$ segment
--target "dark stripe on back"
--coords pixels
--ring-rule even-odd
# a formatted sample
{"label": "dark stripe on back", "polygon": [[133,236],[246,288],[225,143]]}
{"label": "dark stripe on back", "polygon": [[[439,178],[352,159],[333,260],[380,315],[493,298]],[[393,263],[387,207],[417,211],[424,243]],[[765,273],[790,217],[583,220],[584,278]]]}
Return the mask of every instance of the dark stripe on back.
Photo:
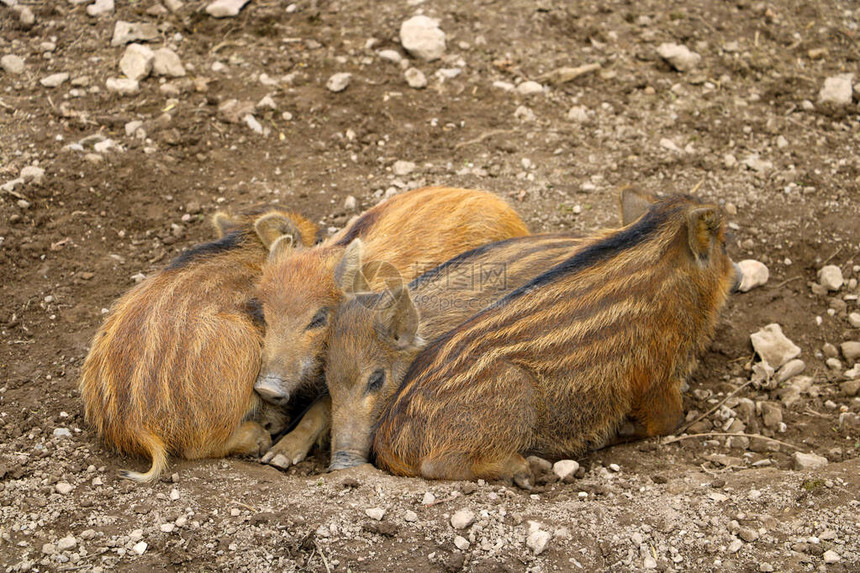
{"label": "dark stripe on back", "polygon": [[380,206],[379,208],[373,209],[361,215],[349,229],[345,235],[334,245],[336,246],[346,246],[355,239],[363,237],[367,232],[376,222],[384,207]]}
{"label": "dark stripe on back", "polygon": [[174,270],[183,268],[196,261],[202,258],[230,251],[238,248],[245,237],[245,233],[241,231],[237,230],[229,233],[220,239],[193,247],[172,260],[165,270]]}

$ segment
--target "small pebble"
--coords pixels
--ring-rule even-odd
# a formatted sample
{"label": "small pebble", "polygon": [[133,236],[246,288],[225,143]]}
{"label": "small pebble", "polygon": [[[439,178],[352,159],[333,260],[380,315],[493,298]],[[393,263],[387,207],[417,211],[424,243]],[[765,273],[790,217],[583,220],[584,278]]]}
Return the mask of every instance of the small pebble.
{"label": "small pebble", "polygon": [[425,74],[417,68],[411,67],[404,72],[404,76],[408,85],[414,89],[422,89],[426,87],[428,83]]}
{"label": "small pebble", "polygon": [[769,271],[767,266],[757,260],[747,259],[737,263],[742,275],[740,284],[738,288],[739,292],[747,292],[752,289],[766,284],[769,278]]}
{"label": "small pebble", "polygon": [[551,538],[551,534],[546,531],[538,529],[529,534],[527,538],[526,545],[536,555],[541,554],[546,548]]}
{"label": "small pebble", "polygon": [[468,509],[461,509],[452,516],[450,520],[452,526],[456,529],[464,529],[470,526],[475,520],[475,513]]}
{"label": "small pebble", "polygon": [[333,93],[338,93],[343,91],[350,85],[352,74],[343,72],[334,74],[330,77],[326,84],[326,88]]}
{"label": "small pebble", "polygon": [[365,514],[369,517],[377,521],[382,520],[385,514],[385,510],[381,508],[376,507],[370,508],[365,510]]}
{"label": "small pebble", "polygon": [[458,535],[454,539],[454,544],[459,550],[464,551],[468,549],[470,545],[469,541],[463,537]]}
{"label": "small pebble", "polygon": [[61,494],[65,495],[71,492],[74,488],[72,485],[66,482],[58,482],[55,486],[56,491]]}
{"label": "small pebble", "polygon": [[819,275],[820,285],[830,291],[838,291],[844,283],[844,280],[841,268],[835,265],[827,265],[820,270]]}

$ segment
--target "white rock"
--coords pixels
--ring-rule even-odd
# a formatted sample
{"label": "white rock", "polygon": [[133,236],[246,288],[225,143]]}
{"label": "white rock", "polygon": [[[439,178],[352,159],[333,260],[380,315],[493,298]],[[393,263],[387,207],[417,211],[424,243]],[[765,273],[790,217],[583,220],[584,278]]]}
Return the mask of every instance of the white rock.
{"label": "white rock", "polygon": [[525,96],[535,95],[543,92],[543,87],[540,83],[533,81],[526,81],[519,84],[516,88],[517,94]]}
{"label": "white rock", "polygon": [[40,84],[45,87],[54,88],[58,87],[69,79],[69,73],[56,73],[43,78],[40,80]]}
{"label": "white rock", "polygon": [[46,543],[42,545],[42,553],[46,555],[52,555],[56,552],[56,548],[55,544],[50,543]]}
{"label": "white rock", "polygon": [[431,505],[436,501],[436,497],[433,493],[428,491],[424,495],[422,499],[422,505]]}
{"label": "white rock", "polygon": [[844,285],[844,280],[841,268],[835,265],[826,265],[819,272],[820,285],[831,291],[837,291]]}
{"label": "white rock", "polygon": [[794,465],[794,469],[799,470],[807,470],[820,468],[825,466],[828,464],[828,460],[821,456],[811,453],[795,452],[793,456]]}
{"label": "white rock", "polygon": [[412,173],[416,168],[416,164],[412,162],[401,160],[397,160],[393,165],[392,170],[395,175],[401,177],[406,176]]}
{"label": "white rock", "polygon": [[328,80],[325,87],[330,91],[336,93],[344,91],[349,86],[351,78],[351,73],[340,72],[332,75]]}
{"label": "white rock", "polygon": [[344,204],[344,209],[352,211],[357,208],[357,201],[354,196],[350,195],[345,199]]}
{"label": "white rock", "polygon": [[463,537],[458,535],[454,539],[454,544],[459,550],[464,551],[468,549],[470,545],[469,541]]}
{"label": "white rock", "polygon": [[55,428],[52,433],[53,437],[58,438],[66,438],[71,437],[71,431],[67,428]]}
{"label": "white rock", "polygon": [[218,18],[233,17],[237,16],[240,10],[246,5],[249,0],[217,0],[206,7],[206,11],[211,17]]}
{"label": "white rock", "polygon": [[365,514],[369,517],[375,520],[379,521],[383,518],[385,514],[385,510],[381,508],[376,507],[365,510]]}
{"label": "white rock", "polygon": [[532,122],[536,120],[536,115],[532,109],[523,105],[519,105],[516,109],[514,113],[514,117],[523,121],[528,122]]}
{"label": "white rock", "polygon": [[797,359],[793,359],[783,365],[776,374],[778,383],[781,383],[789,379],[802,373],[805,369],[806,364],[803,360]]}
{"label": "white rock", "polygon": [[116,22],[111,42],[111,46],[119,46],[138,41],[151,41],[156,39],[160,36],[157,27],[151,23],[131,23],[120,20]]}
{"label": "white rock", "polygon": [[643,568],[647,570],[652,570],[657,568],[657,562],[653,557],[649,555],[643,561]]}
{"label": "white rock", "polygon": [[146,550],[148,546],[147,542],[141,541],[140,541],[137,543],[132,547],[132,551],[138,555],[142,555]]}
{"label": "white rock", "polygon": [[455,529],[461,530],[470,526],[475,520],[475,513],[468,509],[461,509],[453,514],[450,520],[451,524]]}
{"label": "white rock", "polygon": [[115,4],[114,0],[96,0],[94,3],[86,7],[86,13],[92,17],[97,17],[114,12],[115,8]]}
{"label": "white rock", "polygon": [[262,125],[253,115],[249,114],[242,119],[248,127],[256,133],[262,135],[264,134],[264,129]]}
{"label": "white rock", "polygon": [[568,111],[567,118],[568,120],[577,122],[578,123],[584,123],[588,122],[589,118],[587,111],[589,110],[584,106],[574,106]]}
{"label": "white rock", "polygon": [[727,548],[728,553],[737,553],[741,549],[743,545],[742,541],[738,539],[734,539]]}
{"label": "white rock", "polygon": [[444,55],[446,47],[445,34],[439,27],[438,21],[423,15],[418,15],[403,22],[400,29],[400,37],[403,48],[414,57],[429,61],[439,59]]}
{"label": "white rock", "polygon": [[795,358],[801,353],[801,349],[784,335],[779,324],[773,323],[761,329],[757,332],[750,335],[751,342],[757,354],[773,368],[778,368],[790,360]]}
{"label": "white rock", "polygon": [[44,182],[45,170],[41,167],[29,165],[22,168],[19,175],[26,182],[28,181],[40,186]]}
{"label": "white rock", "polygon": [[740,285],[738,290],[742,292],[747,292],[752,289],[766,284],[769,278],[769,271],[766,265],[756,260],[749,259],[741,261],[737,264],[742,273]]}
{"label": "white rock", "polygon": [[125,124],[124,129],[127,136],[131,136],[135,134],[143,125],[143,121],[138,120],[134,120]]}
{"label": "white rock", "polygon": [[404,520],[407,522],[417,522],[418,520],[418,514],[411,510],[407,510],[404,514]]}
{"label": "white rock", "polygon": [[541,554],[546,548],[551,538],[551,534],[549,532],[542,530],[537,530],[529,534],[526,541],[527,547],[536,555]]}
{"label": "white rock", "polygon": [[164,0],[164,5],[172,12],[176,12],[180,10],[185,4],[181,0]]}
{"label": "white rock", "polygon": [[400,53],[395,50],[388,49],[386,50],[381,50],[378,54],[379,58],[384,60],[395,64],[399,64],[403,59]]}
{"label": "white rock", "polygon": [[426,87],[428,82],[424,73],[417,68],[411,67],[404,72],[404,76],[408,85],[414,89],[422,89]]}
{"label": "white rock", "polygon": [[848,320],[850,325],[855,328],[860,328],[860,313],[856,312],[849,313]]}
{"label": "white rock", "polygon": [[277,105],[273,98],[269,95],[265,95],[255,106],[255,109],[259,110],[262,109],[268,109],[273,110],[277,109]]}
{"label": "white rock", "polygon": [[162,48],[155,51],[152,66],[152,72],[155,76],[180,77],[186,76],[186,71],[179,56],[172,50],[168,48]]}
{"label": "white rock", "polygon": [[106,80],[106,88],[110,91],[122,95],[131,95],[136,94],[139,90],[139,85],[138,81],[128,78],[110,78]]}
{"label": "white rock", "polygon": [[743,159],[743,164],[748,168],[758,173],[765,173],[769,171],[773,168],[773,163],[770,161],[761,159],[758,154],[752,154]]}
{"label": "white rock", "polygon": [[65,495],[73,491],[74,487],[70,484],[66,482],[58,482],[55,486],[56,491],[61,494]]}
{"label": "white rock", "polygon": [[819,93],[818,102],[832,104],[838,106],[844,106],[849,105],[852,101],[853,85],[853,79],[854,75],[851,73],[846,73],[833,76],[826,79]]}
{"label": "white rock", "polygon": [[579,468],[579,464],[575,460],[566,459],[560,460],[554,463],[552,469],[561,481],[562,480],[576,473]]}
{"label": "white rock", "polygon": [[833,550],[829,550],[823,553],[823,559],[825,564],[835,564],[841,560],[841,556]]}
{"label": "white rock", "polygon": [[852,363],[857,362],[860,357],[860,342],[856,341],[846,341],[841,344],[841,350],[843,355],[847,361]]}
{"label": "white rock", "polygon": [[0,58],[0,65],[6,73],[14,75],[19,75],[24,72],[25,66],[24,59],[19,56],[12,54],[8,54]]}
{"label": "white rock", "polygon": [[180,496],[180,494],[178,490],[174,488],[170,491],[169,495],[169,499],[173,501],[175,501],[179,500]]}
{"label": "white rock", "polygon": [[166,533],[170,533],[175,529],[176,525],[175,523],[169,522],[160,525],[160,531]]}
{"label": "white rock", "polygon": [[152,70],[154,58],[154,52],[148,47],[141,44],[133,43],[127,46],[124,53],[119,62],[119,68],[126,77],[136,81],[140,81],[148,76]]}
{"label": "white rock", "polygon": [[514,84],[507,82],[498,80],[493,82],[492,86],[497,89],[508,92],[513,91],[515,88]]}
{"label": "white rock", "polygon": [[697,67],[701,59],[700,55],[691,51],[685,46],[672,43],[663,43],[657,49],[657,53],[669,63],[672,67],[678,71],[683,72],[691,71]]}
{"label": "white rock", "polygon": [[684,152],[670,139],[666,138],[660,138],[659,145],[663,148],[673,152],[680,153]]}
{"label": "white rock", "polygon": [[59,539],[55,545],[57,551],[67,551],[72,549],[77,546],[77,539],[73,536],[70,535]]}
{"label": "white rock", "polygon": [[724,164],[726,168],[731,169],[735,167],[738,163],[736,157],[732,154],[726,154],[723,159]]}

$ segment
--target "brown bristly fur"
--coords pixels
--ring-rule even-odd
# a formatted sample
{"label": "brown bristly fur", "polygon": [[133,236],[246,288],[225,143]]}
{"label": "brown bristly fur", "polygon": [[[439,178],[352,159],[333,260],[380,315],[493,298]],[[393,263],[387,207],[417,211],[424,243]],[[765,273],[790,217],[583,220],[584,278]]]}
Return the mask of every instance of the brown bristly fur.
{"label": "brown bristly fur", "polygon": [[[493,194],[481,191],[447,188],[427,188],[402,193],[372,208],[354,221],[342,232],[318,247],[292,250],[273,245],[273,252],[264,268],[258,291],[267,323],[261,378],[267,384],[275,384],[283,396],[290,396],[300,388],[312,386],[323,391],[322,360],[328,333],[328,319],[343,299],[344,293],[339,284],[346,260],[360,253],[364,263],[384,262],[391,272],[368,277],[371,287],[386,286],[394,273],[396,281],[407,282],[428,268],[457,254],[490,242],[529,234],[526,226],[512,208]],[[257,389],[266,398],[262,385],[258,383]]]}
{"label": "brown bristly fur", "polygon": [[126,476],[141,482],[155,480],[167,465],[168,454],[189,458],[219,457],[233,453],[249,453],[265,445],[268,435],[256,422],[243,422],[261,406],[252,389],[260,366],[262,331],[247,307],[267,252],[254,231],[254,222],[264,216],[284,220],[290,228],[299,229],[304,240],[311,245],[317,233],[317,226],[296,214],[275,207],[234,218],[220,213],[212,218],[221,239],[197,247],[180,256],[165,269],[142,282],[116,301],[94,338],[79,381],[87,421],[109,445],[123,453],[144,455],[153,461],[147,473],[127,472]]}
{"label": "brown bristly fur", "polygon": [[[332,317],[332,330],[326,353],[326,382],[332,402],[332,444],[333,468],[340,469],[368,461],[372,429],[381,414],[382,407],[398,389],[412,360],[424,346],[505,295],[571,256],[584,241],[570,234],[546,234],[514,238],[486,245],[462,254],[417,278],[406,288],[389,293],[350,294]],[[372,381],[382,379],[381,385]]]}
{"label": "brown bristly fur", "polygon": [[372,443],[378,465],[396,474],[452,479],[509,478],[526,485],[529,472],[522,456],[532,453],[552,458],[575,456],[605,444],[625,420],[632,420],[635,429],[629,437],[654,436],[672,431],[683,417],[680,387],[693,368],[696,355],[706,347],[735,278],[734,266],[724,251],[724,226],[719,210],[685,195],[659,200],[633,224],[613,232],[602,233],[572,257],[427,346],[411,365],[401,388],[385,410]]}

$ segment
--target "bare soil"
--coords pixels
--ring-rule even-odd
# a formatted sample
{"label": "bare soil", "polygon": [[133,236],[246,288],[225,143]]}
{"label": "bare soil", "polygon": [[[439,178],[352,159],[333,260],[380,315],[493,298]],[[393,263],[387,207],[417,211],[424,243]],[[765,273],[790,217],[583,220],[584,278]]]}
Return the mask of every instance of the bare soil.
{"label": "bare soil", "polygon": [[[28,3],[36,23],[26,27],[14,10],[0,4],[0,52],[25,58],[24,74],[0,73],[0,185],[34,163],[46,170],[43,183],[29,181],[0,196],[0,566],[8,571],[121,569],[125,570],[482,571],[672,570],[731,571],[858,570],[860,566],[860,431],[839,416],[860,412],[860,400],[841,389],[849,363],[827,367],[824,345],[860,339],[847,316],[856,311],[860,236],[860,172],[858,103],[839,107],[816,100],[827,76],[858,71],[858,8],[851,2],[738,1],[389,1],[351,0],[252,1],[236,18],[211,19],[196,0],[171,13],[152,0],[117,3],[116,13],[93,19],[80,4],[52,0]],[[106,450],[83,421],[76,377],[104,308],[134,284],[132,276],[154,272],[187,247],[213,237],[207,218],[215,211],[278,201],[336,230],[354,213],[343,207],[349,195],[364,209],[397,190],[432,184],[489,189],[512,201],[535,232],[617,226],[616,189],[631,182],[651,191],[690,192],[726,206],[734,233],[728,249],[735,260],[757,258],[771,269],[768,285],[733,297],[685,398],[692,422],[750,379],[750,334],[775,321],[800,348],[812,385],[790,404],[784,387],[765,391],[748,385],[696,427],[718,433],[741,415],[734,409],[740,398],[780,405],[784,426],[767,427],[755,411],[744,420],[745,431],[785,442],[728,440],[722,435],[663,444],[658,440],[610,448],[579,460],[584,468],[572,483],[547,483],[531,494],[506,485],[394,478],[369,467],[326,475],[326,451],[284,472],[248,460],[174,461],[167,480],[142,487],[117,478],[118,469],[147,465]],[[172,47],[189,70],[185,79],[146,78],[135,96],[118,96],[105,88],[124,50],[110,44],[115,20],[155,23],[160,31],[151,47]],[[427,89],[410,89],[399,66],[377,56],[383,48],[400,52],[399,23],[418,12],[436,17],[447,36],[447,55],[432,63],[409,59],[429,78]],[[269,94],[277,107],[254,112],[265,136],[218,113],[230,98],[253,104]],[[682,43],[703,57],[697,69],[678,73],[655,53],[663,42]],[[824,295],[811,290],[824,263],[841,266],[847,286]],[[593,62],[601,69],[555,85],[544,73]],[[812,471],[794,470],[794,448],[826,457],[829,465]],[[544,93],[525,97],[492,84],[541,80]],[[107,152],[65,147],[95,134],[116,142]],[[449,516],[466,507],[477,514],[473,526],[454,531]],[[353,74],[347,90],[332,94],[324,84],[337,71]],[[552,535],[544,551],[536,555],[525,541],[535,529]],[[61,71],[71,75],[59,88],[44,87],[39,80]],[[144,121],[145,139],[126,134],[126,123]],[[397,160],[416,163],[407,176],[392,172]],[[381,521],[367,515],[372,508],[384,509]]]}

